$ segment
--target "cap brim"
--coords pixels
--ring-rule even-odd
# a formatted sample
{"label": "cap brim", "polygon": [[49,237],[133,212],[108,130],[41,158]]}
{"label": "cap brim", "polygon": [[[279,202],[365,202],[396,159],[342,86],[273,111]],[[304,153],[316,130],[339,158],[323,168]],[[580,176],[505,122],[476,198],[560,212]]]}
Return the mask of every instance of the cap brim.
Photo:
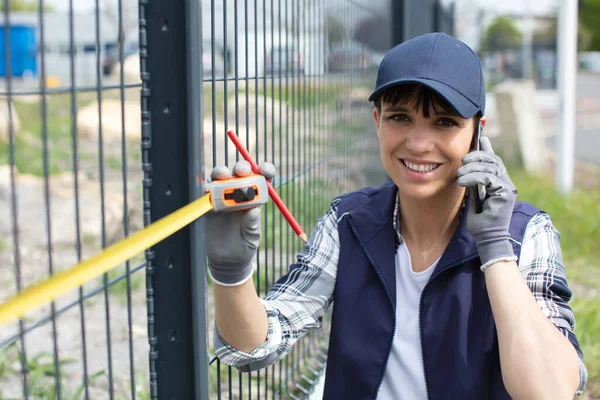
{"label": "cap brim", "polygon": [[392,87],[407,84],[420,84],[429,88],[439,95],[451,105],[462,118],[468,119],[472,117],[480,111],[480,108],[474,104],[459,92],[447,85],[438,81],[420,78],[413,78],[409,79],[403,79],[391,82],[379,88],[370,95],[369,101],[373,101],[384,91]]}

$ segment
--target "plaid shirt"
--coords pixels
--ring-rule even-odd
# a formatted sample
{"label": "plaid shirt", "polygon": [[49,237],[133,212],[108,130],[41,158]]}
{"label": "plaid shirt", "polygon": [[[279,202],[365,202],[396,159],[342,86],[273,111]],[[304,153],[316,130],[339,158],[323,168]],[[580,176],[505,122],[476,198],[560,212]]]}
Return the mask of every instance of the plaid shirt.
{"label": "plaid shirt", "polygon": [[[268,333],[266,342],[256,348],[250,353],[240,352],[229,345],[220,337],[215,325],[215,353],[222,362],[235,367],[244,372],[263,368],[276,362],[289,352],[294,344],[311,328],[320,328],[321,319],[332,302],[340,249],[337,214],[338,198],[333,203],[325,215],[319,220],[303,252],[298,254],[297,261],[283,281],[274,285],[262,301],[268,316]],[[567,288],[566,274],[563,264],[558,232],[548,214],[539,211],[528,223],[523,240],[519,261],[519,268],[543,313],[566,337],[574,335],[575,319],[573,312],[568,304],[571,294],[552,290],[557,285]],[[587,372],[582,355],[579,351],[580,384],[576,397],[582,393],[587,383]],[[403,242],[399,228],[399,203],[397,198],[394,214],[394,226],[399,243]]]}

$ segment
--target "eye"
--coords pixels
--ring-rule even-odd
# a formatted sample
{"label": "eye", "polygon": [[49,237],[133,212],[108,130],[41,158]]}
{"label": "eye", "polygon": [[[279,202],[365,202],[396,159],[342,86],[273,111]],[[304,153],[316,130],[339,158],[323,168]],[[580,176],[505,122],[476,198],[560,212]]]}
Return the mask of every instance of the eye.
{"label": "eye", "polygon": [[407,122],[411,120],[407,114],[392,114],[394,115],[390,115],[387,119],[389,120],[401,122]]}
{"label": "eye", "polygon": [[451,118],[445,117],[441,118],[439,118],[436,123],[438,125],[444,127],[454,127],[459,126],[459,123],[455,120]]}

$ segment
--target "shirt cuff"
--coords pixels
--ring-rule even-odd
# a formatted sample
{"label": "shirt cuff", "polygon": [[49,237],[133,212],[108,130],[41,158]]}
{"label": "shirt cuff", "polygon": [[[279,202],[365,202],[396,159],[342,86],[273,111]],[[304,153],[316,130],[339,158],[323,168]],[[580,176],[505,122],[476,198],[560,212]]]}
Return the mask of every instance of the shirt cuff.
{"label": "shirt cuff", "polygon": [[506,257],[503,257],[494,259],[487,262],[480,267],[481,272],[482,271],[485,271],[488,267],[498,262],[503,261],[516,261],[518,260],[517,256],[510,256]]}
{"label": "shirt cuff", "polygon": [[214,329],[215,338],[214,336],[215,354],[225,364],[235,367],[245,366],[253,362],[261,360],[278,350],[282,342],[282,331],[278,316],[279,311],[270,307],[261,298],[261,301],[265,307],[268,318],[268,328],[266,341],[262,344],[258,346],[248,353],[237,349],[226,342],[220,335],[215,322]]}
{"label": "shirt cuff", "polygon": [[587,369],[583,361],[580,357],[578,357],[579,363],[580,379],[580,383],[577,391],[574,397],[575,398],[579,397],[584,391],[587,385],[588,378],[588,374]]}
{"label": "shirt cuff", "polygon": [[232,283],[225,283],[218,280],[214,277],[211,271],[211,270],[210,266],[208,269],[208,273],[210,278],[212,282],[225,287],[231,287],[240,286],[245,283],[251,278],[252,278],[255,270],[255,266],[254,263],[251,263],[247,266],[251,266],[251,267],[247,276],[243,278],[239,281]]}

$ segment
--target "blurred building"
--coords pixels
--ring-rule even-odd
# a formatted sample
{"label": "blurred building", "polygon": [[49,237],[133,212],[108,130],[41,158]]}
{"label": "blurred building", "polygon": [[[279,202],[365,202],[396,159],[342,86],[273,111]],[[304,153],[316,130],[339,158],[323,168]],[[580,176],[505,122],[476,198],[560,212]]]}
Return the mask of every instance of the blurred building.
{"label": "blurred building", "polygon": [[[10,32],[16,32],[15,27],[20,27],[29,32],[29,41],[11,41],[11,57],[13,61],[13,77],[27,80],[38,77],[41,72],[42,50],[44,58],[46,76],[50,77],[61,82],[70,82],[72,72],[70,54],[74,54],[74,76],[77,84],[93,84],[96,80],[97,64],[102,70],[103,56],[107,49],[114,45],[118,38],[118,27],[112,19],[100,13],[98,21],[94,14],[78,14],[73,16],[73,23],[70,22],[69,14],[65,12],[44,13],[42,21],[37,12],[10,12],[9,20],[5,21],[3,14],[0,18],[0,22],[6,34],[7,27],[11,27]],[[36,62],[25,72],[16,63],[24,57]],[[2,58],[6,61],[6,53],[2,52]],[[25,57],[22,52],[28,53]]]}
{"label": "blurred building", "polygon": [[[228,75],[234,73],[236,57],[244,61],[237,64],[237,76],[252,76],[275,72],[282,66],[282,58],[293,65],[284,65],[282,71],[292,67],[307,75],[320,74],[329,71],[376,68],[384,53],[397,43],[420,34],[435,31],[452,32],[454,23],[454,0],[335,0],[304,2],[277,1],[256,3],[231,0],[215,0],[202,9],[203,24],[202,29],[203,41],[210,44],[225,62]],[[294,41],[299,48],[290,48],[286,43]],[[249,46],[246,51],[246,38]]]}

